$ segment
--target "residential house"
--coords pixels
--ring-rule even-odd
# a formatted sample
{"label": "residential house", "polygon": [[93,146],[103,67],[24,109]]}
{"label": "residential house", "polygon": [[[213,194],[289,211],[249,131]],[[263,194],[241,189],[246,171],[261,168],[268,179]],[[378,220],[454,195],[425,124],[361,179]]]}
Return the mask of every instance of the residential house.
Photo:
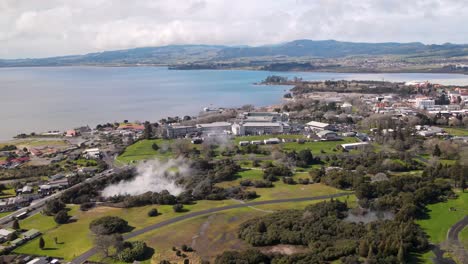
{"label": "residential house", "polygon": [[330,124],[326,123],[319,122],[315,121],[311,121],[306,124],[311,131],[315,131],[330,130],[335,130],[334,126]]}
{"label": "residential house", "polygon": [[28,240],[33,239],[37,237],[41,234],[39,230],[33,229],[31,229],[23,233],[22,234],[23,238]]}

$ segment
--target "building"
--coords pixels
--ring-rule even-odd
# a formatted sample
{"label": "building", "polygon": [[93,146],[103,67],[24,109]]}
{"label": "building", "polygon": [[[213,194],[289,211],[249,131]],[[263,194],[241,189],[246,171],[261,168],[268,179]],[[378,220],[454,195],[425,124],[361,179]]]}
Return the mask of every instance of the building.
{"label": "building", "polygon": [[6,241],[9,235],[10,235],[15,232],[15,230],[7,229],[0,229],[0,243],[2,243]]}
{"label": "building", "polygon": [[246,123],[232,124],[232,133],[237,136],[250,135],[254,135],[275,134],[279,134],[284,133],[285,129],[283,128],[289,129],[289,125],[282,123],[276,122],[272,123],[268,122],[248,122]]}
{"label": "building", "polygon": [[289,116],[287,113],[271,112],[245,112],[241,114],[240,113],[239,118],[246,122],[286,122],[289,120]]}
{"label": "building", "polygon": [[39,230],[33,229],[31,229],[23,233],[22,234],[23,238],[29,240],[37,237],[41,234]]}
{"label": "building", "polygon": [[49,260],[48,262],[47,258],[43,257],[39,257],[35,258],[25,264],[49,264]]}
{"label": "building", "polygon": [[415,101],[415,107],[421,109],[426,109],[433,108],[435,105],[435,100],[426,98],[417,98]]}
{"label": "building", "polygon": [[11,245],[15,247],[17,247],[25,243],[25,240],[21,238],[18,238],[10,242]]}
{"label": "building", "polygon": [[352,104],[348,102],[346,102],[342,104],[340,108],[346,113],[351,113],[352,111]]}
{"label": "building", "polygon": [[334,126],[327,123],[324,123],[315,121],[311,121],[306,124],[310,130],[314,131],[329,130],[333,130],[335,129]]}
{"label": "building", "polygon": [[185,136],[190,134],[197,133],[198,131],[196,126],[174,126],[170,125],[166,127],[166,134],[168,138],[180,138],[185,137]]}
{"label": "building", "polygon": [[92,148],[90,149],[86,149],[83,153],[86,158],[91,159],[100,159],[102,156],[102,154],[99,148]]}
{"label": "building", "polygon": [[203,124],[197,124],[196,127],[199,132],[204,133],[214,133],[218,132],[218,133],[226,131],[231,131],[231,128],[232,124],[228,122],[213,122],[215,123]]}
{"label": "building", "polygon": [[367,142],[356,142],[358,143],[353,143],[343,144],[341,145],[343,149],[348,150],[356,149],[369,145],[369,143]]}
{"label": "building", "polygon": [[131,123],[123,123],[122,125],[121,123],[117,129],[118,130],[126,130],[139,131],[143,131],[145,127],[141,124]]}
{"label": "building", "polygon": [[248,141],[240,141],[239,144],[239,146],[246,146],[250,144],[250,142]]}
{"label": "building", "polygon": [[281,142],[280,139],[276,138],[272,138],[268,139],[265,139],[264,142],[266,144],[279,144]]}
{"label": "building", "polygon": [[21,191],[22,194],[29,194],[33,192],[33,187],[31,186],[27,186],[27,185],[23,187]]}
{"label": "building", "polygon": [[316,133],[318,137],[322,140],[337,140],[341,139],[337,133],[333,131],[325,130],[321,130]]}
{"label": "building", "polygon": [[67,130],[65,136],[66,137],[75,137],[79,136],[79,134],[76,130],[72,129],[73,130]]}

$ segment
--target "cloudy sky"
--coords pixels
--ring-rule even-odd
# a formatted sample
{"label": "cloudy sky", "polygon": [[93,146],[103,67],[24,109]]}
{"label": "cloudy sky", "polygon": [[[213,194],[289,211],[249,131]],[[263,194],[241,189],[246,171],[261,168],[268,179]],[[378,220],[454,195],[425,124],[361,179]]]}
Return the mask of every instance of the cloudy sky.
{"label": "cloudy sky", "polygon": [[419,41],[425,43],[468,43],[468,0],[308,0],[131,0],[0,0],[0,58],[40,57],[83,53],[146,46],[155,46],[173,44],[216,44],[237,45],[241,44],[256,45],[276,43],[305,38],[310,39],[333,39],[351,41],[376,42],[392,41],[403,42]]}

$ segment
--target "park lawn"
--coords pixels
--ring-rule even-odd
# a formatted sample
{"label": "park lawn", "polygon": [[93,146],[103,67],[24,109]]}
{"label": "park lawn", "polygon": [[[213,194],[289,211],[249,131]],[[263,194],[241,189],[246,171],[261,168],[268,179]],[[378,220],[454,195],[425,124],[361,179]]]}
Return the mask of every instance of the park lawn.
{"label": "park lawn", "polygon": [[142,240],[146,242],[148,246],[154,248],[155,253],[152,259],[152,263],[158,263],[162,260],[168,260],[172,263],[182,263],[183,258],[177,257],[171,247],[175,246],[179,249],[184,244],[193,247],[196,251],[193,253],[186,253],[190,263],[200,263],[200,257],[213,261],[216,255],[228,250],[242,250],[250,247],[247,243],[237,238],[237,231],[240,224],[250,219],[267,214],[268,213],[250,208],[244,207],[201,216],[176,223],[150,232],[137,237],[131,240]]}
{"label": "park lawn", "polygon": [[344,191],[318,183],[305,185],[299,184],[292,184],[294,185],[284,184],[281,180],[273,183],[275,187],[269,188],[261,188],[249,187],[248,189],[256,192],[260,196],[253,201],[258,201],[271,200],[293,198],[310,197],[326,195],[340,193]]}
{"label": "park lawn", "polygon": [[[250,248],[250,245],[237,237],[237,231],[240,225],[247,220],[265,215],[271,212],[287,209],[302,209],[311,204],[314,204],[326,200],[300,202],[294,203],[294,202],[238,208],[201,216],[183,221],[155,230],[132,239],[145,241],[149,246],[156,250],[151,262],[158,263],[162,260],[168,260],[172,263],[182,263],[182,258],[176,256],[172,249],[173,245],[179,249],[184,244],[191,246],[195,249],[195,253],[186,253],[192,263],[199,263],[201,258],[213,261],[216,255],[228,250],[242,250]],[[343,201],[347,200],[350,205],[355,204],[355,195],[348,197],[344,197],[336,198]],[[99,260],[94,257],[93,260]]]}
{"label": "park lawn", "polygon": [[467,248],[468,250],[468,227],[465,227],[459,234],[459,239],[464,246],[466,250]]}
{"label": "park lawn", "polygon": [[[56,225],[52,217],[37,214],[20,222],[20,226],[26,229],[35,228],[44,233],[43,237],[46,243],[46,250],[39,249],[37,240],[33,240],[26,244],[18,248],[13,252],[25,254],[44,255],[63,258],[67,260],[70,260],[93,247],[93,237],[89,230],[89,225],[91,221],[100,217],[111,215],[120,217],[128,221],[129,225],[137,229],[169,219],[185,213],[174,213],[171,205],[156,205],[124,209],[120,208],[103,207],[99,207],[83,212],[78,210],[78,206],[72,206],[69,214],[76,220],[64,225]],[[215,207],[224,206],[235,203],[235,201],[229,200],[223,201],[198,201],[196,204],[184,206],[188,212],[203,210]],[[160,214],[158,217],[148,217],[147,214],[151,208],[157,208]],[[59,244],[55,245],[54,241],[54,237],[58,238]]]}
{"label": "park lawn", "polygon": [[241,180],[245,180],[247,179],[252,181],[259,180],[263,180],[263,170],[259,168],[252,168],[254,169],[250,169],[244,170],[238,173],[238,178],[232,181],[226,181],[218,183],[215,185],[224,188],[239,186]]}
{"label": "park lawn", "polygon": [[468,129],[460,128],[444,127],[443,129],[449,134],[453,136],[468,136]]}
{"label": "park lawn", "polygon": [[456,162],[456,160],[440,159],[439,162],[443,165],[454,165]]}
{"label": "park lawn", "polygon": [[9,188],[5,190],[4,190],[0,193],[0,197],[1,199],[5,198],[12,197],[16,196],[16,193],[14,188]]}
{"label": "park lawn", "polygon": [[96,160],[91,159],[87,160],[89,159],[84,159],[80,158],[82,159],[78,159],[73,162],[79,166],[86,167],[96,166],[98,165]]}
{"label": "park lawn", "polygon": [[[151,159],[156,158],[169,158],[172,156],[172,152],[168,151],[164,153],[160,150],[168,147],[169,149],[172,140],[157,139],[151,140],[141,140],[127,147],[124,152],[116,159],[120,162],[125,163],[130,163],[136,161]],[[152,148],[153,143],[155,143],[161,148],[157,151]]]}
{"label": "park lawn", "polygon": [[0,212],[0,218],[2,218],[15,212],[13,211],[9,211],[11,212]]}
{"label": "park lawn", "polygon": [[[466,215],[468,214],[468,193],[462,193],[461,192],[457,193],[460,196],[456,199],[451,199],[445,202],[429,205],[427,207],[429,210],[428,215],[429,215],[428,219],[417,220],[417,222],[429,236],[430,241],[433,243],[440,243],[446,240],[446,236],[448,231],[451,226],[460,220]],[[456,211],[452,211],[448,210],[452,207],[456,209]]]}
{"label": "park lawn", "polygon": [[[291,202],[272,204],[259,205],[253,206],[257,209],[269,211],[290,210],[289,209],[297,210],[301,210],[310,205],[325,201],[329,201],[331,199],[323,199],[319,200],[309,201],[295,202]],[[345,196],[334,198],[334,200],[338,200],[343,202],[347,202],[349,208],[352,208],[357,206],[357,199],[355,195],[353,194],[348,195],[350,196]]]}
{"label": "park lawn", "polygon": [[341,140],[337,141],[328,141],[306,142],[302,144],[296,142],[289,142],[280,144],[284,150],[290,151],[294,150],[297,152],[302,150],[307,149],[311,150],[314,155],[320,155],[322,150],[327,154],[332,154],[336,152],[337,145],[349,143],[354,143],[359,141],[353,137],[346,137]]}

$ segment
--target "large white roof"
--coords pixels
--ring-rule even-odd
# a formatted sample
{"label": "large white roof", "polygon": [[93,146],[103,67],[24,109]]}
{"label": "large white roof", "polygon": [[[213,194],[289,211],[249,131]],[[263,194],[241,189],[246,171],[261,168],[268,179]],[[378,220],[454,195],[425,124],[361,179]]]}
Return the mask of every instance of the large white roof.
{"label": "large white roof", "polygon": [[323,128],[327,126],[329,126],[329,124],[328,123],[324,123],[315,121],[311,121],[306,124],[309,126],[319,127]]}

